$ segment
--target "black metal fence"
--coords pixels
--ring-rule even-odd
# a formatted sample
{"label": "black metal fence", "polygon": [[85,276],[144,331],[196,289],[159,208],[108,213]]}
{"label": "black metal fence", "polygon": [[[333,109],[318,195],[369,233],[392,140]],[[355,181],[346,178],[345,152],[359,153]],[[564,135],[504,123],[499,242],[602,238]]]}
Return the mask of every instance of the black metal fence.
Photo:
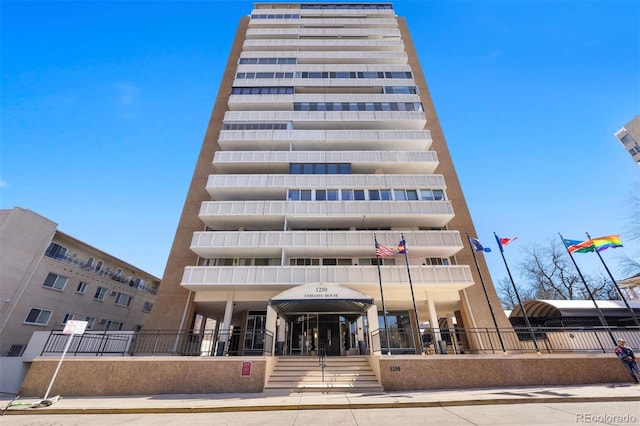
{"label": "black metal fence", "polygon": [[[273,339],[273,333],[266,331],[241,333],[238,329],[231,332],[214,331],[204,332],[159,330],[157,331],[119,332],[90,332],[80,335],[71,336],[58,331],[52,331],[43,348],[42,355],[49,355],[62,353],[69,338],[74,338],[68,350],[69,355],[86,355],[102,356],[106,355],[133,356],[159,356],[164,355],[195,356],[272,355]],[[244,344],[245,340],[251,344]]]}
{"label": "black metal fence", "polygon": [[517,353],[568,353],[611,352],[618,338],[624,338],[629,346],[640,349],[640,329],[636,327],[613,328],[599,327],[551,328],[516,328],[503,329],[483,328],[428,329],[420,332],[419,345],[416,349],[416,329],[389,329],[388,336],[384,329],[372,331],[370,344],[372,353],[411,354],[421,353],[430,354],[495,354],[504,352]]}
{"label": "black metal fence", "polygon": [[[370,334],[368,352],[374,354],[471,354],[528,353],[568,353],[611,352],[617,338],[624,338],[630,347],[640,349],[640,329],[636,327],[615,328],[595,327],[555,328],[516,328],[499,329],[489,328],[461,329],[426,329],[419,333],[411,329],[389,329],[387,334],[384,329],[375,330]],[[250,331],[245,333],[235,330],[231,332],[213,331],[202,332],[184,331],[130,331],[88,332],[81,335],[70,336],[58,331],[51,331],[41,355],[61,354],[69,338],[73,338],[68,350],[68,355],[87,356],[228,356],[273,355],[274,337],[270,331]]]}

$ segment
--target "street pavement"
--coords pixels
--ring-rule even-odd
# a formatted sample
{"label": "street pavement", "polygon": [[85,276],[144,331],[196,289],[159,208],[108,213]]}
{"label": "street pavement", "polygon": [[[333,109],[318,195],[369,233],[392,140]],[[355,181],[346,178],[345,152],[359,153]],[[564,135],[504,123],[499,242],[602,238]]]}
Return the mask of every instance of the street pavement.
{"label": "street pavement", "polygon": [[605,383],[593,385],[519,387],[422,391],[374,392],[376,393],[266,391],[262,393],[234,394],[158,395],[92,397],[66,397],[62,395],[50,406],[41,405],[42,397],[20,397],[10,406],[12,395],[0,395],[0,406],[3,410],[0,425],[109,425],[118,424],[183,425],[302,425],[306,426],[325,425],[441,425],[574,425],[578,424],[621,425],[640,425],[640,386],[632,383]]}

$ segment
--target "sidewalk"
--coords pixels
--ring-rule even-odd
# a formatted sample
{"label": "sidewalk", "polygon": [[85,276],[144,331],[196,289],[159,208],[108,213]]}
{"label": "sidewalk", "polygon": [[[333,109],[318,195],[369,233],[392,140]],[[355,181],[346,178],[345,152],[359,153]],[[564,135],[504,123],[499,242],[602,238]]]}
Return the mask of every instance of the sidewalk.
{"label": "sidewalk", "polygon": [[[122,414],[145,413],[191,413],[304,410],[380,408],[433,407],[508,404],[579,402],[605,402],[640,401],[640,386],[632,383],[605,384],[574,386],[546,386],[479,389],[361,393],[330,392],[326,393],[312,392],[266,391],[262,393],[238,394],[158,395],[94,397],[66,397],[62,395],[52,406],[32,408],[28,405],[14,405],[6,409],[5,415],[34,414]],[[21,397],[14,402],[22,404],[40,402],[43,397]],[[0,395],[0,406],[4,411],[13,398],[9,395]]]}

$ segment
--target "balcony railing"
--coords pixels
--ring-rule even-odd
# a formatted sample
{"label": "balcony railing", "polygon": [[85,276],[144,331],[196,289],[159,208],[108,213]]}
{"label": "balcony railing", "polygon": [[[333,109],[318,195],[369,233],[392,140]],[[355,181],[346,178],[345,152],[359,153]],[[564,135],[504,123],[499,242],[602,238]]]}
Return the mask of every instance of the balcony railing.
{"label": "balcony railing", "polygon": [[119,273],[112,272],[105,269],[96,269],[95,264],[91,263],[84,259],[69,256],[56,253],[45,252],[46,256],[61,262],[76,266],[84,270],[97,275],[109,278],[116,281],[145,292],[156,295],[158,291],[158,286],[150,284],[142,283],[142,280],[138,278],[132,278],[126,277]]}

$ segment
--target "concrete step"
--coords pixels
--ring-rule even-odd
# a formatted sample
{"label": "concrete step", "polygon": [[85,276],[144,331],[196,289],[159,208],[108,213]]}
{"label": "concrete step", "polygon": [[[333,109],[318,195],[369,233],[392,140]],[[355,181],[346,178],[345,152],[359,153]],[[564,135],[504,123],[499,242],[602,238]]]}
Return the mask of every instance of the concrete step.
{"label": "concrete step", "polygon": [[328,391],[355,392],[359,391],[366,392],[383,391],[375,374],[370,367],[367,357],[354,356],[346,357],[327,357],[324,372],[316,357],[297,356],[299,357],[280,357],[264,389],[288,389],[298,391]]}

